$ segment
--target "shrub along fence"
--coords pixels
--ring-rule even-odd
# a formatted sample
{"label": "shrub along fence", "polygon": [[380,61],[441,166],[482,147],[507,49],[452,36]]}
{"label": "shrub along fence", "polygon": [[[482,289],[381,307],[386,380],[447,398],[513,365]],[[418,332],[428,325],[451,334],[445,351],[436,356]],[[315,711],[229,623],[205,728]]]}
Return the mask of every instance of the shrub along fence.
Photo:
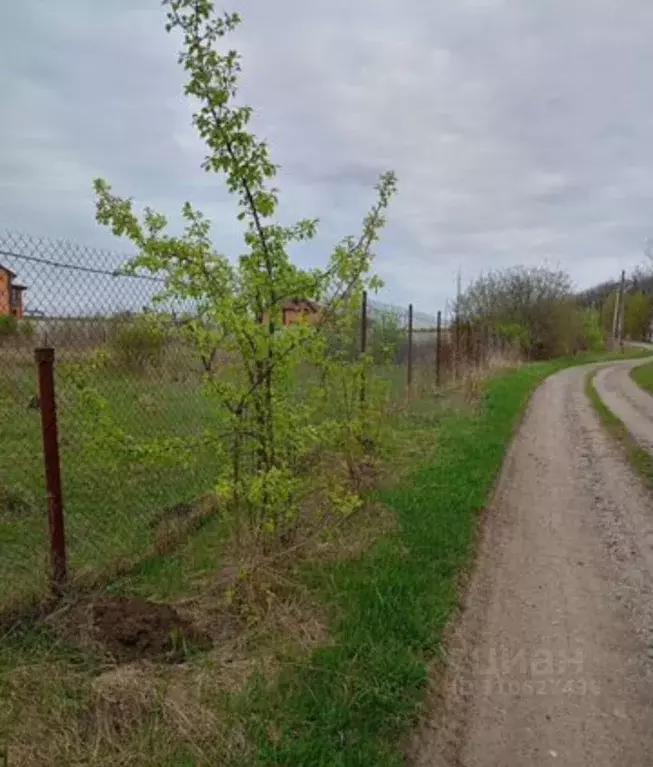
{"label": "shrub along fence", "polygon": [[[167,553],[203,526],[219,524],[221,506],[218,493],[224,454],[218,445],[220,412],[206,385],[208,379],[227,387],[243,375],[243,362],[228,348],[201,348],[189,342],[185,329],[196,320],[195,307],[156,300],[164,282],[155,276],[126,274],[127,255],[6,232],[0,239],[0,293],[0,308],[11,305],[11,283],[21,280],[20,312],[7,310],[0,321],[0,609],[40,600],[70,580],[94,582],[129,570],[148,558]],[[518,356],[512,344],[477,327],[449,322],[443,311],[430,314],[383,304],[365,294],[349,332],[334,334],[327,346],[343,366],[364,359],[355,399],[386,409],[401,408],[411,398],[437,395],[440,390]],[[330,324],[322,322],[323,306],[295,296],[284,305],[282,333],[293,324],[313,325],[315,333],[330,334]],[[320,373],[308,363],[291,385],[298,405],[320,392]]]}

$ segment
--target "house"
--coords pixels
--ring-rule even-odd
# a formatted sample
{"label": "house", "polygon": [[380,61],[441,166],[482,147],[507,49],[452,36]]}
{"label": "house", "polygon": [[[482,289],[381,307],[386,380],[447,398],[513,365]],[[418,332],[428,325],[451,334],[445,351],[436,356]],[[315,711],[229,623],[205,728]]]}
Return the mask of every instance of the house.
{"label": "house", "polygon": [[[289,326],[305,321],[309,324],[314,324],[318,322],[322,314],[320,305],[313,301],[305,299],[298,299],[300,300],[289,301],[283,304],[282,309],[282,325]],[[268,320],[268,315],[266,311],[263,316],[263,324],[267,324]]]}
{"label": "house", "polygon": [[13,316],[17,319],[22,319],[24,314],[23,297],[26,287],[15,282],[15,273],[0,264],[0,316]]}
{"label": "house", "polygon": [[285,303],[282,308],[282,324],[285,326],[296,324],[301,321],[305,321],[309,324],[314,324],[321,318],[321,307],[316,303],[310,300],[298,300]]}

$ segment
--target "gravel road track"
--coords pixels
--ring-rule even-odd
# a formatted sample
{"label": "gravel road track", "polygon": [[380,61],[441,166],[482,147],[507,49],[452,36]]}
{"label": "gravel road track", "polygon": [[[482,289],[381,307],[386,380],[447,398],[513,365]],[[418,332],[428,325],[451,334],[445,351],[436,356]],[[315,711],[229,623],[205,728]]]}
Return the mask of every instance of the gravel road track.
{"label": "gravel road track", "polygon": [[[653,767],[653,499],[625,460],[622,450],[605,431],[583,392],[588,367],[568,369],[548,379],[536,392],[506,459],[494,500],[484,520],[477,561],[460,618],[447,643],[447,671],[436,712],[416,739],[412,761],[414,767],[519,767],[549,765],[572,767]],[[618,362],[600,370],[595,385],[607,405],[624,421],[640,444],[653,450],[653,398],[638,389],[627,374],[638,361]]]}

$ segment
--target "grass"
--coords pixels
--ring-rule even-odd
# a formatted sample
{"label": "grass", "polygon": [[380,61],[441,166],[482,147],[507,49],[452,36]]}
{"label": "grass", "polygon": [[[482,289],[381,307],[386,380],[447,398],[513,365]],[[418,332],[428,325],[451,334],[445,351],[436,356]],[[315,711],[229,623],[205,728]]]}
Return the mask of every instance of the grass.
{"label": "grass", "polygon": [[[595,371],[591,371],[587,376],[585,382],[585,392],[595,410],[608,431],[624,450],[629,461],[642,478],[647,487],[653,488],[653,456],[636,442],[624,424],[602,401],[594,385]],[[634,368],[631,374],[634,380],[643,388],[653,393],[653,363],[641,367]],[[640,371],[644,371],[644,375],[639,375]]]}
{"label": "grass", "polygon": [[[10,759],[20,764],[156,765],[198,767],[205,764],[383,766],[403,764],[401,740],[418,717],[431,662],[440,645],[444,628],[459,602],[458,579],[474,549],[478,517],[488,501],[507,446],[533,390],[549,374],[568,365],[607,359],[606,354],[525,366],[485,382],[476,408],[457,392],[413,401],[390,424],[392,435],[384,456],[394,478],[373,494],[358,531],[354,522],[332,547],[346,549],[347,557],[303,556],[283,576],[281,589],[262,583],[263,615],[244,612],[237,637],[218,641],[213,650],[193,655],[177,668],[155,663],[119,667],[105,653],[57,628],[57,615],[38,628],[12,634],[0,642],[0,699],[10,704],[0,708],[0,743],[10,743]],[[227,619],[213,585],[222,566],[218,522],[213,520],[169,555],[150,558],[128,577],[113,581],[111,592],[141,595],[198,610],[219,625]],[[379,507],[394,524],[380,524]],[[160,418],[177,420],[165,408]],[[116,398],[125,385],[115,382]],[[174,395],[164,390],[163,402]]]}
{"label": "grass", "polygon": [[0,754],[6,742],[8,765],[117,765],[184,767],[210,763],[200,758],[202,752],[238,736],[237,724],[226,706],[220,706],[220,720],[214,713],[231,681],[220,670],[220,657],[193,658],[192,672],[183,666],[167,666],[129,665],[115,667],[103,653],[69,644],[43,629],[3,641],[0,647],[0,691],[3,703],[0,713]]}
{"label": "grass", "polygon": [[[161,468],[121,464],[94,442],[87,430],[85,405],[77,400],[65,375],[58,375],[56,383],[67,545],[70,571],[78,581],[110,580],[119,571],[130,571],[141,562],[146,563],[134,579],[122,578],[113,588],[157,599],[172,599],[202,581],[215,562],[218,519],[209,522],[207,534],[190,539],[176,557],[161,556],[169,526],[156,525],[164,511],[193,502],[212,491],[219,467],[217,452],[209,446],[194,450],[192,465],[177,462]],[[3,428],[0,443],[0,601],[0,609],[42,600],[49,592],[46,499],[39,410],[28,406],[37,391],[36,371],[31,363],[18,364],[0,378],[0,422]],[[176,381],[172,375],[138,375],[105,370],[93,375],[93,386],[106,402],[112,422],[137,442],[201,434],[208,424],[219,425],[219,415],[204,395],[199,377]],[[401,399],[405,391],[405,369],[398,365],[375,369],[374,377],[389,383],[393,400]]]}
{"label": "grass", "polygon": [[[242,691],[252,676],[265,681],[273,668],[296,667],[306,660],[315,644],[328,642],[321,627],[327,624],[320,607],[305,597],[308,589],[291,572],[284,574],[283,596],[272,595],[266,582],[260,590],[263,606],[248,604],[240,619],[238,638],[217,639],[215,649],[191,657],[182,669],[156,662],[116,668],[113,659],[90,642],[78,625],[73,633],[61,626],[57,615],[38,628],[16,631],[0,640],[0,700],[10,701],[9,707],[0,707],[0,743],[9,742],[10,764],[87,764],[182,765],[251,763],[254,758],[243,724],[251,715],[242,709]],[[111,594],[138,596],[172,603],[180,609],[195,611],[201,620],[227,624],[230,618],[214,586],[225,561],[219,518],[213,518],[174,551],[150,558],[127,575],[112,580],[103,588]],[[432,453],[440,418],[454,404],[447,395],[426,402],[419,400],[402,410],[383,455],[396,473],[406,476],[415,462]],[[370,519],[362,514],[347,527],[350,537],[341,548],[354,556],[391,525],[381,512]],[[124,407],[125,390],[137,405],[140,392],[115,379],[103,382],[105,396],[112,405]],[[105,478],[97,477],[106,492],[118,492]],[[327,540],[329,552],[340,548],[338,540]],[[16,414],[24,420],[34,415],[26,408]],[[193,721],[210,723],[208,727],[188,728]],[[133,410],[123,416],[125,424],[137,416]],[[134,691],[134,672],[144,693]],[[158,394],[167,403],[170,391]],[[89,505],[86,513],[92,515],[97,508]],[[165,410],[160,418],[171,418]],[[39,436],[37,420],[34,438]],[[76,473],[84,468],[74,464]]]}
{"label": "grass", "polygon": [[621,357],[599,354],[525,366],[487,382],[482,407],[477,411],[460,410],[444,416],[438,424],[437,455],[399,487],[381,494],[380,499],[398,516],[397,532],[355,560],[340,563],[331,568],[312,568],[304,572],[305,581],[334,615],[331,646],[317,650],[310,661],[299,669],[282,675],[276,686],[253,688],[245,705],[258,713],[251,735],[258,744],[258,765],[322,765],[332,767],[376,766],[387,767],[404,764],[401,748],[402,739],[418,716],[429,673],[428,664],[439,648],[445,626],[459,602],[457,579],[473,552],[479,514],[488,502],[507,447],[533,390],[546,376],[570,365]]}
{"label": "grass", "polygon": [[631,376],[636,383],[648,393],[653,394],[653,363],[634,368],[631,372]]}
{"label": "grass", "polygon": [[[192,466],[177,465],[154,471],[146,467],[112,465],[92,441],[86,438],[79,422],[81,406],[76,402],[65,384],[58,380],[59,429],[67,538],[71,572],[81,576],[101,572],[118,563],[125,565],[155,552],[154,519],[166,508],[193,500],[212,489],[217,459],[209,448],[197,450]],[[39,410],[27,407],[36,390],[35,375],[29,368],[13,378],[11,386],[0,392],[0,417],[3,423],[2,448],[0,454],[0,546],[4,554],[0,560],[0,605],[39,598],[47,592],[47,524],[44,514],[46,503]],[[186,383],[115,374],[97,377],[98,392],[106,399],[115,422],[136,440],[147,440],[158,437],[185,436],[200,433],[212,416],[211,407],[198,388]]]}

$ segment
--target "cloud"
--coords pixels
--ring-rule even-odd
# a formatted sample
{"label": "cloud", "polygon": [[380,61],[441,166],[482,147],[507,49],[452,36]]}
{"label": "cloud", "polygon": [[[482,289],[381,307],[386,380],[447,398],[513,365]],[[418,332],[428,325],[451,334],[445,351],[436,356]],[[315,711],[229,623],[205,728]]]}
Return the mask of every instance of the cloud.
{"label": "cloud", "polygon": [[[391,167],[399,175],[400,187],[379,252],[378,269],[386,281],[383,299],[435,313],[453,295],[457,269],[469,280],[483,270],[517,264],[555,263],[569,271],[580,288],[611,277],[640,261],[643,241],[653,231],[653,125],[649,81],[653,65],[653,7],[648,0],[551,0],[543,4],[510,0],[465,0],[444,4],[418,0],[409,7],[397,0],[334,0],[300,4],[287,0],[272,4],[238,0],[244,23],[234,40],[244,57],[242,98],[256,107],[255,129],[269,141],[279,164],[284,219],[320,215],[321,237],[295,255],[304,265],[322,261],[338,237],[356,231],[373,195],[371,190],[380,172]],[[0,130],[0,226],[120,248],[94,221],[90,180],[100,174],[118,189],[175,217],[183,201],[190,199],[214,218],[216,245],[235,256],[241,245],[231,203],[220,181],[198,169],[204,153],[190,122],[190,107],[181,97],[183,75],[176,63],[177,41],[163,30],[163,12],[156,0],[123,0],[102,4],[73,1],[56,5],[35,1],[8,7],[0,33],[0,93],[4,107]]]}

